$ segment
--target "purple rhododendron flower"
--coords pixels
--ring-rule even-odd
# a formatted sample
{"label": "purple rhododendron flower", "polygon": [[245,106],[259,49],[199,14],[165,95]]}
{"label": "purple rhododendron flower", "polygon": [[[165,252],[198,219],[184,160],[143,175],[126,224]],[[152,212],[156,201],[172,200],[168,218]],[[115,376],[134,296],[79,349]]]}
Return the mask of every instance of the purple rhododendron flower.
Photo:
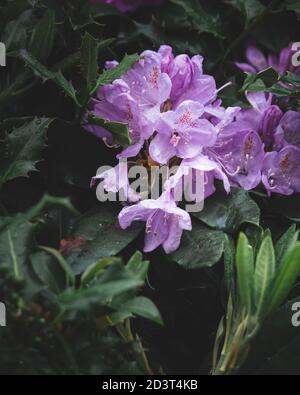
{"label": "purple rhododendron flower", "polygon": [[287,111],[281,119],[276,132],[275,139],[276,143],[276,147],[280,149],[281,148],[289,144],[291,144],[300,147],[300,113],[293,111]]}
{"label": "purple rhododendron flower", "polygon": [[290,195],[295,192],[300,192],[300,178],[299,174],[300,162],[300,149],[294,146],[288,145],[278,152],[273,152],[267,153],[263,165],[263,175],[262,180],[266,188],[269,193],[273,192],[280,193],[284,195]]}
{"label": "purple rhododendron flower", "polygon": [[[111,84],[99,88],[96,97],[92,98],[89,106],[92,114],[110,121],[127,123],[132,144],[117,155],[117,159],[128,158],[131,165],[143,165],[147,174],[151,171],[153,166],[175,166],[175,173],[169,174],[159,198],[142,200],[145,194],[134,191],[130,185],[127,173],[120,164],[114,168],[97,175],[92,181],[93,186],[97,180],[101,180],[106,192],[118,193],[125,192],[126,204],[119,216],[120,225],[124,230],[134,221],[146,221],[145,251],[149,253],[161,245],[168,254],[174,251],[179,247],[183,230],[191,230],[191,220],[188,213],[177,206],[177,189],[184,190],[186,178],[189,174],[190,197],[184,196],[188,202],[201,202],[214,193],[216,180],[221,181],[226,192],[230,192],[231,186],[240,187],[246,190],[252,190],[262,183],[270,195],[272,192],[287,195],[300,191],[299,167],[300,163],[300,113],[293,111],[284,112],[274,101],[272,95],[261,92],[246,94],[251,107],[246,109],[235,107],[225,108],[217,97],[218,92],[214,78],[203,73],[203,58],[199,56],[190,57],[185,54],[174,56],[170,46],[162,46],[157,52],[145,50],[132,69]],[[251,60],[253,71],[264,68],[272,61],[275,65],[275,58],[266,59],[262,53],[254,48],[249,48],[246,56]],[[86,129],[102,139],[114,148],[112,135],[103,128],[93,125],[86,125]],[[284,50],[278,61],[282,70],[287,66],[288,51]],[[110,69],[116,66],[118,62],[112,61],[106,64],[106,68]],[[198,171],[202,174],[202,188],[198,188]]]}
{"label": "purple rhododendron flower", "polygon": [[169,254],[175,251],[179,248],[183,230],[191,230],[192,226],[191,219],[188,213],[182,209],[178,208],[173,198],[166,193],[156,200],[146,200],[142,201],[136,205],[124,208],[119,215],[119,220],[120,226],[124,229],[128,228],[132,223],[134,221],[142,221],[146,222],[145,252],[151,252],[161,245],[162,245],[166,253]]}
{"label": "purple rhododendron flower", "polygon": [[132,11],[133,11],[142,6],[157,6],[161,4],[162,0],[92,0],[93,3],[102,3],[112,5],[118,9],[123,12]]}
{"label": "purple rhododendron flower", "polygon": [[216,141],[217,135],[215,128],[207,119],[200,119],[204,112],[204,107],[199,103],[191,101],[185,101],[174,111],[170,111],[162,113],[156,125],[156,130],[158,133],[154,138],[150,146],[150,155],[155,161],[161,164],[166,164],[172,157],[176,156],[179,158],[192,158],[200,153],[203,147],[210,146]]}
{"label": "purple rhododendron flower", "polygon": [[248,125],[240,122],[235,122],[227,127],[218,137],[218,139],[215,145],[205,151],[212,160],[214,160],[221,165],[233,185],[240,186],[245,189],[248,190],[255,188],[261,181],[261,167],[265,155],[264,146],[258,133],[248,127]]}
{"label": "purple rhododendron flower", "polygon": [[296,51],[293,50],[293,42],[290,45],[282,50],[279,57],[273,54],[270,54],[266,57],[263,52],[256,47],[252,45],[247,48],[246,52],[246,56],[248,63],[241,63],[237,62],[236,64],[242,71],[253,74],[271,67],[277,71],[280,75],[284,75],[288,71],[292,72],[300,76],[300,67],[293,66],[292,62],[292,58]]}
{"label": "purple rhododendron flower", "polygon": [[277,105],[273,105],[272,102],[273,96],[268,94],[268,95],[263,92],[247,93],[246,95],[248,100],[252,107],[251,109],[246,109],[239,113],[237,116],[238,121],[242,121],[243,123],[247,123],[249,127],[258,132],[267,148],[271,148],[275,141],[275,135],[279,124],[283,115],[282,111]]}

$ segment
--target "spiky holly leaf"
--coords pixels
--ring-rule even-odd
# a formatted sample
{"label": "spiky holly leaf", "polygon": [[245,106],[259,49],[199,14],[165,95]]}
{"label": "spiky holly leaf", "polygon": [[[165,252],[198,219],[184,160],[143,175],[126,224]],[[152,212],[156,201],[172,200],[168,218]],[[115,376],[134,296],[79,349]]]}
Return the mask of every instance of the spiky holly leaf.
{"label": "spiky holly leaf", "polygon": [[53,119],[45,118],[36,118],[9,133],[8,132],[0,142],[0,185],[19,177],[27,177],[31,171],[37,171],[36,167],[36,163],[41,160],[41,152],[45,146],[47,134],[47,130]]}

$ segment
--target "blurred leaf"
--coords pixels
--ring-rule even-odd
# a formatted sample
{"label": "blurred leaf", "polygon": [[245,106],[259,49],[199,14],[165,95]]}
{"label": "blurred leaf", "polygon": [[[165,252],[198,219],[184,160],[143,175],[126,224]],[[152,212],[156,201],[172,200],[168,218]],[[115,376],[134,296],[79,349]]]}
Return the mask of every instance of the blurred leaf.
{"label": "blurred leaf", "polygon": [[119,307],[121,312],[126,312],[129,314],[134,314],[152,321],[160,325],[164,325],[160,314],[157,308],[151,300],[142,296],[141,296],[130,300],[124,304],[120,305]]}
{"label": "blurred leaf", "polygon": [[92,309],[102,306],[105,307],[105,306],[109,307],[110,303],[114,297],[132,290],[136,290],[143,285],[143,281],[136,276],[125,269],[123,264],[119,262],[108,266],[105,272],[96,283],[87,288],[82,288],[75,290],[68,289],[59,296],[60,307],[63,315],[67,315],[68,319],[74,319],[78,314],[88,315]]}
{"label": "blurred leaf", "polygon": [[34,20],[33,15],[31,10],[27,10],[18,15],[17,19],[9,22],[6,26],[1,37],[1,42],[5,43],[7,51],[12,51],[20,49],[26,47],[29,35],[30,30],[34,27]]}
{"label": "blurred leaf", "polygon": [[55,29],[55,12],[49,8],[45,13],[40,21],[35,27],[32,34],[29,46],[29,51],[38,61],[45,62],[50,54],[51,53],[54,41]]}
{"label": "blurred leaf", "polygon": [[89,266],[82,275],[81,278],[81,284],[83,287],[88,286],[91,282],[95,281],[103,274],[105,270],[108,266],[120,261],[122,259],[114,257],[110,257],[112,258],[106,258],[99,261]]}
{"label": "blurred leaf", "polygon": [[284,259],[289,251],[294,248],[299,236],[299,231],[297,231],[296,225],[292,225],[282,236],[278,241],[275,247],[277,265],[279,265]]}
{"label": "blurred leaf", "polygon": [[245,25],[246,29],[250,23],[264,12],[266,8],[259,0],[228,0],[228,3],[232,5],[235,8],[242,14],[244,18],[246,23]]}
{"label": "blurred leaf", "polygon": [[268,309],[269,314],[273,313],[285,300],[288,296],[296,282],[297,279],[300,273],[300,243],[297,243],[295,247],[290,251],[288,253],[285,257],[277,270],[276,277],[270,293]]}
{"label": "blurred leaf", "polygon": [[130,259],[127,264],[126,268],[131,271],[138,276],[145,282],[146,278],[149,267],[150,262],[143,259],[143,255],[141,252],[137,251]]}
{"label": "blurred leaf", "polygon": [[205,11],[201,4],[196,0],[172,0],[172,2],[182,7],[186,14],[190,18],[192,25],[193,29],[197,30],[200,33],[210,33],[217,37],[221,37],[220,20],[219,15],[212,15]]}
{"label": "blurred leaf", "polygon": [[298,13],[300,13],[300,1],[298,0],[287,0],[286,2],[286,6],[287,10],[294,11]]}

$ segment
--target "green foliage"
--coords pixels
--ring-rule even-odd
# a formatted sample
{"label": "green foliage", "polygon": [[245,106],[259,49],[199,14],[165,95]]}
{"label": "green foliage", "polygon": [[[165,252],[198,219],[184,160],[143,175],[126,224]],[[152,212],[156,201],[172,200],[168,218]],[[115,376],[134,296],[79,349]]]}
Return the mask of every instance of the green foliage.
{"label": "green foliage", "polygon": [[0,139],[0,151],[1,155],[0,162],[0,167],[1,171],[0,176],[0,186],[5,183],[18,177],[27,177],[30,172],[37,170],[35,166],[37,162],[41,159],[41,154],[46,142],[47,130],[52,122],[52,119],[44,118],[35,118],[30,122],[7,133],[1,141]]}
{"label": "green foliage", "polygon": [[[237,285],[238,289],[238,294],[231,293],[227,307],[226,328],[217,334],[214,363],[214,373],[224,375],[235,374],[240,370],[248,357],[251,345],[268,318],[273,315],[286,300],[293,288],[300,273],[300,244],[298,240],[298,233],[294,228],[290,228],[282,237],[278,243],[276,251],[280,254],[275,256],[275,248],[269,231],[266,231],[260,247],[254,258],[253,251],[246,236],[241,232],[236,254]],[[223,337],[223,351],[219,354],[221,341],[219,337]],[[286,244],[284,249],[283,240],[290,240]],[[220,329],[226,319],[222,319]],[[278,263],[276,268],[276,259]]]}

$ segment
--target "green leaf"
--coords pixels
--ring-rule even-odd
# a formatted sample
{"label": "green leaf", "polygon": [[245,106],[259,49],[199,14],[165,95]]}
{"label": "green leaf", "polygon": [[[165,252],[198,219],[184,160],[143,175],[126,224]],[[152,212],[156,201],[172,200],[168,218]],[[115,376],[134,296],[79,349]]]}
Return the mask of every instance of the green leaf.
{"label": "green leaf", "polygon": [[295,247],[286,255],[283,261],[280,265],[277,271],[273,286],[272,287],[269,298],[270,302],[268,308],[268,313],[271,314],[283,303],[288,296],[292,289],[300,273],[300,243],[297,243]]}
{"label": "green leaf", "polygon": [[76,92],[71,82],[67,81],[61,72],[54,72],[49,70],[34,57],[30,53],[25,50],[20,50],[10,55],[15,56],[20,58],[24,61],[26,65],[30,67],[30,68],[36,76],[40,78],[44,81],[51,80],[57,84],[65,93],[68,96],[79,106],[80,106],[76,96]]}
{"label": "green leaf", "polygon": [[276,267],[275,253],[273,244],[271,236],[268,236],[264,238],[257,256],[256,263],[254,280],[255,290],[256,311],[258,318],[264,313],[268,299],[269,292],[274,278]]}
{"label": "green leaf", "polygon": [[5,183],[18,177],[27,177],[30,172],[37,171],[35,166],[38,161],[41,160],[41,154],[46,142],[47,130],[53,120],[48,118],[35,118],[30,122],[12,131],[5,136],[4,140],[0,141],[0,167],[1,171],[0,176],[0,185]]}
{"label": "green leaf", "polygon": [[115,306],[112,303],[112,307],[115,307],[122,312],[126,312],[129,314],[137,315],[152,321],[160,325],[163,325],[162,317],[161,317],[160,313],[157,308],[152,301],[147,298],[141,296],[130,300],[120,306]]}
{"label": "green leaf", "polygon": [[[98,208],[87,213],[80,217],[73,226],[66,242],[67,245],[69,241],[70,246],[67,250],[66,255],[67,260],[76,274],[83,272],[90,265],[104,258],[113,256],[119,253],[138,236],[141,230],[141,225],[137,223],[132,227],[125,231],[120,229],[117,222],[119,208],[104,204],[101,204]],[[74,243],[74,240],[78,240],[78,244]]]}
{"label": "green leaf", "polygon": [[42,18],[40,22],[38,23],[33,31],[30,42],[29,47],[29,52],[41,62],[45,62],[50,54],[52,50],[54,41],[55,29],[55,12],[49,8],[45,13]]}
{"label": "green leaf", "polygon": [[54,249],[53,248],[40,246],[40,249],[45,252],[53,256],[56,260],[64,272],[66,276],[67,284],[67,286],[75,286],[75,280],[76,282],[75,276],[73,272],[64,258],[59,251],[58,251]]}
{"label": "green leaf", "polygon": [[292,11],[296,11],[294,12],[300,13],[300,1],[298,0],[287,0],[285,5],[287,10]]}
{"label": "green leaf", "polygon": [[219,15],[214,15],[207,13],[197,0],[172,0],[172,2],[182,7],[185,13],[189,18],[191,22],[193,29],[197,30],[200,33],[210,33],[217,37],[221,37],[220,20]]}
{"label": "green leaf", "polygon": [[35,238],[35,230],[37,223],[34,222],[37,218],[43,214],[48,207],[53,206],[59,206],[71,211],[74,214],[78,213],[76,211],[70,203],[69,199],[53,197],[45,195],[39,202],[25,213],[18,213],[13,216],[0,217],[0,264],[6,264],[10,266],[14,272],[16,277],[22,277],[24,273],[26,263],[29,262],[29,256],[36,247]]}
{"label": "green leaf", "polygon": [[135,54],[131,55],[126,55],[119,65],[109,70],[104,71],[98,78],[96,86],[92,92],[93,93],[95,93],[97,89],[101,86],[107,85],[111,83],[115,80],[119,78],[130,70],[139,59],[139,55]]}
{"label": "green leaf", "polygon": [[248,241],[247,237],[242,233],[241,233],[239,238],[236,255],[237,277],[237,283],[241,305],[240,307],[246,309],[249,314],[252,310],[253,300],[254,271],[254,263],[253,250]]}
{"label": "green leaf", "polygon": [[226,235],[224,253],[224,262],[225,280],[228,293],[234,295],[235,287],[235,263],[236,251],[234,241],[232,237]]}
{"label": "green leaf", "polygon": [[143,286],[143,281],[139,278],[126,270],[121,262],[117,262],[107,267],[105,273],[101,276],[97,282],[89,287],[76,290],[68,289],[59,296],[60,307],[63,315],[67,314],[68,319],[73,319],[78,314],[82,314],[87,315],[91,310],[100,306],[109,306],[114,298],[122,294],[130,291],[134,291]]}
{"label": "green leaf", "polygon": [[66,277],[64,271],[58,263],[52,256],[47,253],[43,251],[38,251],[33,253],[32,253],[30,257],[31,267],[35,275],[42,284],[44,289],[47,289],[56,294],[59,294],[66,289]]}
{"label": "green leaf", "polygon": [[30,254],[35,242],[34,239],[34,233],[35,225],[31,223],[25,221],[20,224],[12,224],[4,229],[0,234],[0,260],[1,264],[8,265],[12,270],[16,278],[19,279],[23,277],[24,275],[25,266],[28,261]]}
{"label": "green leaf", "polygon": [[218,189],[214,195],[205,201],[204,210],[193,215],[209,226],[215,229],[222,230],[228,233],[233,233],[237,232],[242,224],[248,223],[259,226],[260,218],[260,210],[256,203],[250,197],[248,192],[244,190],[236,188],[233,188],[228,196],[223,189]]}
{"label": "green leaf", "polygon": [[87,83],[88,91],[91,91],[95,82],[97,78],[98,68],[98,45],[97,40],[93,37],[87,32],[86,32],[83,38],[81,48],[81,70],[84,77]]}
{"label": "green leaf", "polygon": [[127,264],[126,266],[127,270],[131,271],[132,272],[138,276],[145,282],[146,278],[148,271],[150,262],[143,259],[143,255],[141,252],[137,251],[130,259]]}
{"label": "green leaf", "polygon": [[34,20],[32,10],[26,10],[19,15],[17,19],[10,21],[6,26],[1,37],[1,42],[5,43],[7,52],[17,50],[26,47],[27,41],[29,34],[30,29],[34,26]]}
{"label": "green leaf", "polygon": [[278,265],[283,262],[284,259],[286,255],[290,250],[294,248],[297,241],[299,237],[299,231],[297,231],[296,225],[292,225],[283,235],[278,241],[275,247],[277,265]]}
{"label": "green leaf", "polygon": [[255,19],[261,15],[262,15],[266,8],[259,0],[229,0],[228,3],[230,4],[235,8],[242,14],[244,18],[246,23],[245,27],[247,28],[250,23]]}
{"label": "green leaf", "polygon": [[103,274],[105,270],[108,266],[117,262],[120,261],[120,258],[112,257],[111,258],[107,258],[103,259],[98,262],[96,262],[88,267],[82,275],[81,278],[81,284],[83,287],[88,286],[91,282],[95,281]]}
{"label": "green leaf", "polygon": [[129,133],[128,124],[119,122],[115,122],[103,119],[95,116],[89,113],[88,118],[88,123],[92,125],[96,125],[102,127],[110,132],[112,135],[115,143],[118,144],[123,147],[127,147],[131,145],[132,141],[129,135]]}
{"label": "green leaf", "polygon": [[180,248],[174,254],[170,255],[170,259],[187,269],[196,269],[206,267],[211,267],[220,261],[224,251],[225,239],[225,234],[220,231],[210,229],[197,221],[194,221],[192,232],[185,232],[183,236]]}

